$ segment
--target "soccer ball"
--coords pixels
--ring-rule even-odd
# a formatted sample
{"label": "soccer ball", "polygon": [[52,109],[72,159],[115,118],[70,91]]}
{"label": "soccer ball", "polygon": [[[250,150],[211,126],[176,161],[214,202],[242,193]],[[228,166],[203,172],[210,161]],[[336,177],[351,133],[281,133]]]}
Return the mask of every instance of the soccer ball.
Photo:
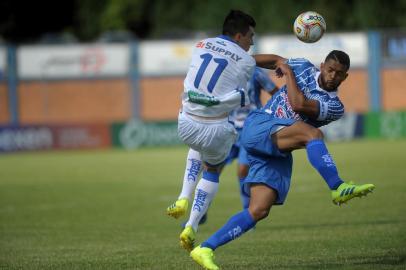
{"label": "soccer ball", "polygon": [[319,40],[323,35],[326,30],[326,24],[324,19],[319,13],[312,11],[306,11],[308,12],[301,13],[296,19],[294,23],[293,28],[294,33],[298,39],[306,43],[313,43]]}

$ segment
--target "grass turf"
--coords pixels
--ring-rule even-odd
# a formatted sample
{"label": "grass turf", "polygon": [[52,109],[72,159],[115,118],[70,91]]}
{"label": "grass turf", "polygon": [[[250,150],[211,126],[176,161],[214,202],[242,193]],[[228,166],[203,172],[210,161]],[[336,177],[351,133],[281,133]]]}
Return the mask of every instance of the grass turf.
{"label": "grass turf", "polygon": [[[165,215],[165,209],[179,194],[187,149],[183,147],[169,148],[153,148],[130,151],[115,150],[29,153],[7,154],[0,156],[0,269],[200,269],[178,245],[180,222]],[[347,205],[339,207],[332,204],[328,187],[308,163],[305,151],[297,151],[294,156],[294,171],[290,193],[284,206],[274,207],[267,219],[257,224],[256,229],[216,251],[217,263],[226,269],[406,269],[406,182],[404,169],[406,154],[406,140],[388,141],[373,140],[328,144],[343,179],[364,183],[370,182],[376,185],[375,192],[364,199],[354,199]],[[220,190],[210,209],[208,223],[200,227],[197,242],[202,241],[222,225],[232,215],[241,209],[235,174],[235,164],[226,168],[221,178]]]}

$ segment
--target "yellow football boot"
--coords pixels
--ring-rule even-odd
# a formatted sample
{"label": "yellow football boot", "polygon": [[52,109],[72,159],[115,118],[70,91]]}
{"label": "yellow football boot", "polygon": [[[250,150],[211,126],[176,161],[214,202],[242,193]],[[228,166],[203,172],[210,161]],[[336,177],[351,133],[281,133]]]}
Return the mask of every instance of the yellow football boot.
{"label": "yellow football boot", "polygon": [[186,226],[184,230],[181,232],[180,237],[180,245],[185,249],[188,251],[190,251],[194,248],[195,238],[196,237],[195,234],[196,234],[192,227],[193,226]]}
{"label": "yellow football boot", "polygon": [[345,203],[355,197],[360,197],[365,196],[373,191],[376,185],[370,184],[356,185],[351,182],[347,183],[343,182],[337,189],[332,191],[332,200],[334,204],[339,205]]}
{"label": "yellow football boot", "polygon": [[167,208],[167,210],[166,210],[168,215],[173,217],[176,219],[177,219],[185,214],[188,209],[188,203],[189,205],[188,199],[184,198],[180,199],[179,199],[174,203]]}
{"label": "yellow football boot", "polygon": [[204,269],[209,270],[218,270],[220,269],[214,262],[215,257],[212,249],[206,247],[202,247],[198,246],[191,251],[190,255],[194,261],[201,265]]}

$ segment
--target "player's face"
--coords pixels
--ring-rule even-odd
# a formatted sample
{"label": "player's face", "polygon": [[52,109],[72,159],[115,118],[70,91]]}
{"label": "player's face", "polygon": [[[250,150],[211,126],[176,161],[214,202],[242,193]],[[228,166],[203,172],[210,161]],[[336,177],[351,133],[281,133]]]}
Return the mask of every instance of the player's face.
{"label": "player's face", "polygon": [[320,79],[319,83],[321,87],[325,90],[329,91],[333,91],[337,89],[340,84],[346,79],[348,75],[346,66],[332,59],[330,59],[324,63],[321,64],[321,69],[320,67],[321,74],[319,79]]}
{"label": "player's face", "polygon": [[245,51],[249,51],[250,47],[250,46],[254,44],[253,40],[255,35],[254,28],[250,26],[249,29],[249,31],[244,35],[240,33],[236,34],[235,40]]}

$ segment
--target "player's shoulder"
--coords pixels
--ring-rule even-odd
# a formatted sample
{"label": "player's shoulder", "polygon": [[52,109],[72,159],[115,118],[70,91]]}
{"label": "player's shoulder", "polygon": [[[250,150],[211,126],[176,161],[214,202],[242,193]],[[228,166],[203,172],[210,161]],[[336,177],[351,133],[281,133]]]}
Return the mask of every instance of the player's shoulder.
{"label": "player's shoulder", "polygon": [[313,63],[311,63],[308,59],[304,58],[289,58],[286,63],[292,67],[299,67],[304,68],[311,67],[315,67]]}
{"label": "player's shoulder", "polygon": [[291,68],[296,75],[297,76],[299,75],[309,77],[311,81],[312,80],[311,78],[315,77],[318,71],[318,69],[308,60],[304,58],[291,58],[287,60],[287,63]]}
{"label": "player's shoulder", "polygon": [[338,90],[329,92],[324,90],[323,89],[322,93],[325,97],[325,99],[332,103],[336,104],[336,106],[343,107],[344,107],[344,105],[340,99],[338,95]]}
{"label": "player's shoulder", "polygon": [[256,66],[256,62],[255,59],[252,57],[253,56],[247,53],[246,55],[247,55],[246,59],[245,60],[249,66],[251,66],[254,70]]}
{"label": "player's shoulder", "polygon": [[331,100],[336,103],[341,105],[344,106],[344,105],[341,100],[337,94],[337,92],[334,92],[334,95],[331,95],[329,96],[330,100]]}
{"label": "player's shoulder", "polygon": [[344,105],[336,93],[333,94],[335,95],[330,95],[328,101],[330,110],[337,114],[338,115],[340,115],[337,119],[341,117],[345,110],[345,106]]}
{"label": "player's shoulder", "polygon": [[240,47],[237,43],[230,38],[224,35],[219,35],[221,36],[213,37],[205,39],[205,42],[211,42],[209,43],[213,46],[219,46],[225,48],[230,51],[236,51],[240,52],[241,51],[246,54],[248,53]]}

